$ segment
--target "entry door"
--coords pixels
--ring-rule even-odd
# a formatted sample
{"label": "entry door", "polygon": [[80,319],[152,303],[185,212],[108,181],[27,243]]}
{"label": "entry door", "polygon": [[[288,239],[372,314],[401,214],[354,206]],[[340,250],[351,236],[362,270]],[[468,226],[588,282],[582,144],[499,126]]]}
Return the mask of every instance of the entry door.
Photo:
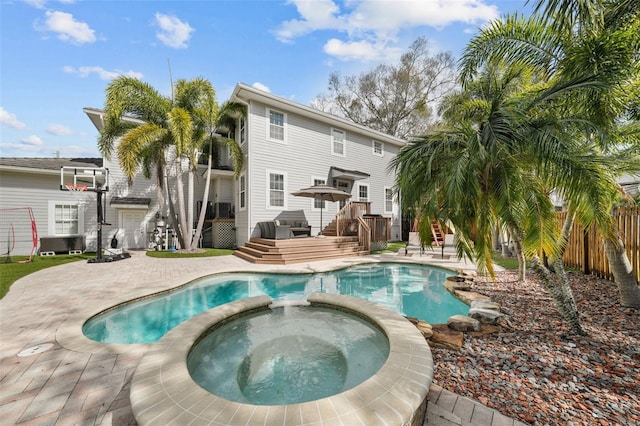
{"label": "entry door", "polygon": [[[336,188],[345,192],[350,193],[351,193],[351,182],[346,180],[336,180]],[[341,209],[345,206],[349,199],[347,199],[339,201],[339,209]]]}
{"label": "entry door", "polygon": [[145,217],[145,211],[133,210],[122,210],[120,213],[121,232],[119,232],[117,237],[119,241],[118,248],[129,249],[144,249],[146,246],[146,230],[143,222]]}

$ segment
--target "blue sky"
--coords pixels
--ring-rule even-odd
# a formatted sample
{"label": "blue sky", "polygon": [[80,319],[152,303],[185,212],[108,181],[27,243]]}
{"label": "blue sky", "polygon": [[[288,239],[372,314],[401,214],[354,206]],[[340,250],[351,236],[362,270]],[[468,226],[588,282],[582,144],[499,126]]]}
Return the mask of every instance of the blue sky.
{"label": "blue sky", "polygon": [[82,107],[103,108],[104,92],[111,79],[122,74],[140,78],[164,94],[170,94],[170,80],[204,77],[215,86],[219,103],[227,100],[237,82],[244,82],[306,105],[319,94],[326,93],[329,75],[333,72],[349,75],[368,70],[381,63],[395,61],[418,36],[428,37],[432,51],[449,51],[457,58],[478,27],[509,12],[526,12],[525,0],[214,0],[207,1],[89,0],[0,0],[0,155],[4,157],[92,157],[99,155],[96,145],[97,131],[83,112]]}

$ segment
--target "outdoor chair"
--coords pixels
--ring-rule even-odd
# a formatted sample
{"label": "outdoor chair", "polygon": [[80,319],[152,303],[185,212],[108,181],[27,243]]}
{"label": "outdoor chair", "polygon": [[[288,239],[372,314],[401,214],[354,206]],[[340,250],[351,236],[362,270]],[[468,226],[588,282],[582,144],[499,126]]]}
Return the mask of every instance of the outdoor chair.
{"label": "outdoor chair", "polygon": [[421,256],[424,254],[425,248],[424,250],[424,245],[420,239],[419,233],[415,232],[409,232],[409,235],[407,243],[405,247],[405,256],[408,255],[409,249],[414,248],[412,249],[418,248]]}

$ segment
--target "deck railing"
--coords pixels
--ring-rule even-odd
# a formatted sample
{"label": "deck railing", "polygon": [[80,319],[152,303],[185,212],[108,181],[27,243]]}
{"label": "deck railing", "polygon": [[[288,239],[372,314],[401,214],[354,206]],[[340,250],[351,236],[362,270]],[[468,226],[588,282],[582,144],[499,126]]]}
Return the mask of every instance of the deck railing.
{"label": "deck railing", "polygon": [[391,233],[391,219],[386,217],[370,215],[371,209],[371,202],[350,201],[336,214],[336,235],[340,236],[347,235],[358,235],[361,231],[361,222],[367,226],[369,234],[369,242],[389,241]]}
{"label": "deck railing", "polygon": [[361,247],[368,252],[371,250],[371,239],[372,241],[371,229],[367,223],[362,217],[357,217],[358,225],[358,242]]}

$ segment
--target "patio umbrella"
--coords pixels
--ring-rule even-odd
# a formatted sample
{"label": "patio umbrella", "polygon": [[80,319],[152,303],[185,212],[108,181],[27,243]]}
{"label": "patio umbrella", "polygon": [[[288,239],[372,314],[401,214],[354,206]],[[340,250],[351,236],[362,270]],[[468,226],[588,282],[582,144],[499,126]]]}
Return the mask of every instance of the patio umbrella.
{"label": "patio umbrella", "polygon": [[[331,186],[320,184],[293,192],[292,195],[317,199],[318,200],[335,202],[343,200],[351,197],[351,194],[348,193]],[[320,215],[320,234],[322,231],[322,217],[323,207],[321,204]]]}

